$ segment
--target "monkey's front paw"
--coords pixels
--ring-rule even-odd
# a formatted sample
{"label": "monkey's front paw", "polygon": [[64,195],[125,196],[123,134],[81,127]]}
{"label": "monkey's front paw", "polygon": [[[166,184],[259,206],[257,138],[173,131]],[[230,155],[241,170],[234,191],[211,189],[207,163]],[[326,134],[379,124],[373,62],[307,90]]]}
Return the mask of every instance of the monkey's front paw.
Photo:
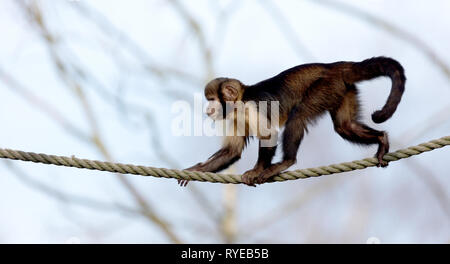
{"label": "monkey's front paw", "polygon": [[255,179],[259,176],[260,172],[260,170],[253,169],[244,173],[242,177],[242,182],[250,186],[256,187],[255,183]]}
{"label": "monkey's front paw", "polygon": [[177,180],[179,185],[182,187],[186,187],[189,182],[189,180],[179,179]]}
{"label": "monkey's front paw", "polygon": [[[201,164],[203,163],[197,163],[197,164],[188,168],[187,168],[183,170],[192,171],[202,171],[201,168]],[[189,180],[179,179],[178,180],[178,184],[182,187],[186,187],[189,182]]]}

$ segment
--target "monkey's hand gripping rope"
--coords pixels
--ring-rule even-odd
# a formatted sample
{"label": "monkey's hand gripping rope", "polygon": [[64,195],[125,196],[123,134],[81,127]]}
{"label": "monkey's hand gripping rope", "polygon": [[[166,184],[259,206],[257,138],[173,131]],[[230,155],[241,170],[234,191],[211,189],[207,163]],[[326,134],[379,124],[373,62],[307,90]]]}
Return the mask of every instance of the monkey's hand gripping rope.
{"label": "monkey's hand gripping rope", "polygon": [[[73,156],[70,157],[51,155],[0,148],[0,158],[16,160],[29,161],[37,163],[51,164],[59,166],[63,166],[81,168],[125,174],[132,174],[144,176],[149,176],[180,179],[219,183],[230,183],[235,184],[242,183],[241,179],[241,175],[225,174],[221,174],[170,169],[109,162],[84,159],[80,159]],[[365,159],[319,167],[289,171],[282,173],[271,180],[273,182],[290,180],[327,175],[361,169],[375,166],[379,163],[376,158],[365,158]],[[406,158],[450,145],[450,136],[446,136],[441,138],[386,154],[383,158],[385,161],[390,162]]]}

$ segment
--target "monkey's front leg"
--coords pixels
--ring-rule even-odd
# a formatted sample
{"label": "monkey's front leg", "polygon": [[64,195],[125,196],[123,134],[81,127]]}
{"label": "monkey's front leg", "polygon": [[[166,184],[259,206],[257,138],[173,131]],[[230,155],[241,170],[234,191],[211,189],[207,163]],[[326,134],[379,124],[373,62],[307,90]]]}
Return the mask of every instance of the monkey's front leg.
{"label": "monkey's front leg", "polygon": [[240,156],[240,152],[233,150],[230,146],[226,146],[221,149],[212,155],[207,161],[199,163],[193,166],[184,170],[196,171],[209,172],[216,172],[225,169],[230,165],[236,161]]}
{"label": "monkey's front leg", "polygon": [[[240,159],[243,149],[245,145],[245,137],[227,137],[223,147],[209,158],[208,160],[202,163],[199,163],[189,168],[185,169],[190,171],[213,172],[217,172],[225,169],[235,162]],[[178,180],[179,186],[186,186],[189,181],[187,180]]]}
{"label": "monkey's front leg", "polygon": [[[184,169],[190,171],[211,172],[215,172],[219,170],[224,166],[228,167],[230,165],[231,161],[233,158],[234,154],[232,154],[229,147],[224,147],[212,155],[207,161],[198,163],[195,165],[191,167]],[[178,180],[178,184],[183,187],[184,187],[188,184],[189,180],[179,179]]]}
{"label": "monkey's front leg", "polygon": [[[203,171],[202,169],[202,165],[205,163],[200,162],[198,163],[197,164],[183,170],[194,171]],[[179,185],[183,187],[187,186],[187,185],[189,181],[190,180],[179,179],[177,180]]]}

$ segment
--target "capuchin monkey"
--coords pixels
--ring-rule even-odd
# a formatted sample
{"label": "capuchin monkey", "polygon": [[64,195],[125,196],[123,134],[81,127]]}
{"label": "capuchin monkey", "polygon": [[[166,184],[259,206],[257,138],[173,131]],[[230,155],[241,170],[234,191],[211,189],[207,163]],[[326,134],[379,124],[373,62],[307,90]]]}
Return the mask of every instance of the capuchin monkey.
{"label": "capuchin monkey", "polygon": [[[227,78],[216,78],[207,84],[205,90],[205,96],[209,103],[206,112],[212,119],[231,119],[236,122],[236,111],[227,111],[229,104],[253,102],[257,103],[265,101],[279,103],[278,126],[285,128],[282,137],[282,144],[283,156],[281,162],[271,163],[276,150],[276,144],[267,146],[261,143],[265,139],[257,131],[255,135],[259,140],[259,148],[258,159],[254,167],[243,174],[242,181],[246,184],[252,186],[263,183],[296,163],[297,151],[307,129],[307,125],[323,113],[329,112],[334,125],[334,130],[343,138],[351,142],[365,145],[378,144],[378,149],[375,155],[378,161],[378,167],[384,167],[388,165],[382,158],[389,150],[388,134],[384,131],[376,130],[362,123],[359,119],[360,108],[356,83],[382,76],[388,76],[392,82],[391,90],[386,103],[381,110],[375,111],[372,115],[372,120],[376,123],[384,122],[393,115],[402,97],[406,80],[402,66],[396,60],[385,57],[375,57],[359,62],[338,62],[327,64],[317,63],[300,65],[287,70],[271,78],[252,85],[245,85],[238,80]],[[249,138],[253,136],[249,134],[251,129],[245,129],[244,133],[236,133],[226,136],[222,148],[214,154],[206,161],[185,169],[190,171],[217,172],[224,169],[239,160]],[[258,106],[251,111],[245,111],[245,121],[246,127],[252,127],[250,117],[259,111]],[[266,117],[270,127],[273,121],[268,113],[264,113],[255,119],[260,121],[262,116]],[[187,180],[179,180],[180,186],[186,186]]]}

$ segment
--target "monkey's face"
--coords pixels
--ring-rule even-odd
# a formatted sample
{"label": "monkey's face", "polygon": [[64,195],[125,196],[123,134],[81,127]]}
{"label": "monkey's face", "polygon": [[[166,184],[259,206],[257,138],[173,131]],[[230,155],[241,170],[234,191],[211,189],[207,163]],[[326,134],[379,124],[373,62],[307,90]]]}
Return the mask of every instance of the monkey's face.
{"label": "monkey's face", "polygon": [[212,97],[208,98],[207,97],[208,103],[206,110],[206,114],[212,119],[215,120],[219,120],[224,118],[224,113],[222,105],[218,98],[210,98]]}
{"label": "monkey's face", "polygon": [[207,84],[205,88],[205,96],[209,103],[206,109],[206,113],[211,119],[216,120],[225,119],[229,113],[233,109],[232,105],[242,97],[242,85],[238,80],[225,78],[216,78]]}

